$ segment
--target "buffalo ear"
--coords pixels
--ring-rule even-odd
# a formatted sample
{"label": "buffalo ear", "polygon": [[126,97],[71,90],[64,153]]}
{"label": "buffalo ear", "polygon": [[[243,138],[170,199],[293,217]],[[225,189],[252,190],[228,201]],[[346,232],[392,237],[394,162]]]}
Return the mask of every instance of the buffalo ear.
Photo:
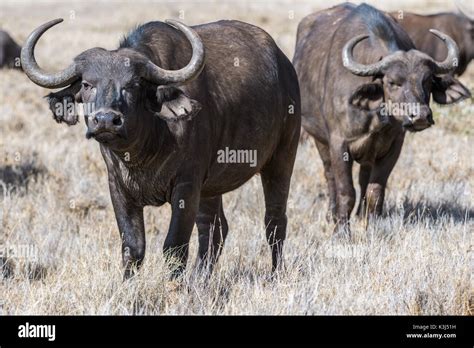
{"label": "buffalo ear", "polygon": [[377,109],[383,101],[384,95],[382,84],[378,83],[369,83],[361,86],[353,93],[349,100],[349,104],[356,108],[368,111]]}
{"label": "buffalo ear", "polygon": [[76,99],[76,95],[81,87],[81,82],[76,82],[68,87],[57,92],[51,93],[46,96],[49,104],[50,109],[56,122],[60,123],[64,122],[68,125],[74,125],[78,123],[78,118],[77,109],[75,105]]}
{"label": "buffalo ear", "polygon": [[184,93],[181,89],[170,86],[158,86],[156,92],[156,99],[159,110],[154,110],[155,114],[159,117],[168,122],[187,121],[192,119],[201,109],[201,104],[195,100],[192,99]]}
{"label": "buffalo ear", "polygon": [[434,78],[433,90],[432,91],[433,99],[436,103],[441,104],[450,104],[458,102],[467,98],[471,97],[471,93],[467,88],[451,75],[442,75],[444,76]]}

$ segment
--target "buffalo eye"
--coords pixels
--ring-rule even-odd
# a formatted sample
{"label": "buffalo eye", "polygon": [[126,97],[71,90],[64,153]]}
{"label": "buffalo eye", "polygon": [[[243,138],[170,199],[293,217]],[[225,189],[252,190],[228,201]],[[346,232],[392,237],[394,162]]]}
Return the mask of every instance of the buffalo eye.
{"label": "buffalo eye", "polygon": [[127,92],[130,93],[132,92],[140,87],[140,83],[139,82],[135,82],[130,84],[129,84],[122,88],[122,94],[127,93]]}
{"label": "buffalo eye", "polygon": [[122,97],[127,99],[128,98],[133,98],[133,89],[129,87],[126,87],[121,89],[121,93]]}
{"label": "buffalo eye", "polygon": [[81,91],[84,102],[85,101],[89,100],[94,96],[95,88],[93,85],[88,82],[84,80],[81,83],[82,86]]}
{"label": "buffalo eye", "polygon": [[397,82],[393,80],[389,80],[388,83],[391,89],[396,89],[400,87],[400,84]]}
{"label": "buffalo eye", "polygon": [[88,90],[92,88],[92,86],[89,82],[85,81],[82,81],[81,83],[83,88],[86,90]]}

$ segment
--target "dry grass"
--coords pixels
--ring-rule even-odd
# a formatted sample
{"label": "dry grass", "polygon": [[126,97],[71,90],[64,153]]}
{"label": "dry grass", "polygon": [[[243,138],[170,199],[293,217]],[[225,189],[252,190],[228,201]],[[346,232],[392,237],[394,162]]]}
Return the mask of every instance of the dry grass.
{"label": "dry grass", "polygon": [[[146,208],[147,254],[143,269],[134,282],[122,283],[120,264],[120,241],[108,193],[105,167],[96,142],[84,140],[84,124],[73,127],[55,124],[42,97],[47,93],[16,71],[0,71],[0,220],[0,240],[3,249],[27,246],[35,258],[0,258],[0,264],[4,263],[4,277],[0,284],[0,313],[7,314],[429,314],[473,314],[471,275],[472,271],[473,187],[473,108],[470,100],[452,108],[435,108],[436,127],[418,134],[408,136],[403,152],[389,183],[385,217],[374,222],[366,231],[362,222],[355,220],[353,226],[355,241],[349,244],[332,239],[332,226],[323,219],[327,200],[321,161],[314,146],[308,142],[300,146],[293,178],[289,209],[288,239],[285,248],[286,269],[273,280],[269,279],[270,255],[263,229],[263,196],[258,177],[225,197],[225,205],[231,230],[218,266],[209,282],[192,277],[192,260],[183,284],[170,283],[161,250],[170,215],[169,207]],[[136,23],[176,16],[185,8],[185,22],[196,23],[231,17],[257,24],[269,31],[291,58],[297,23],[305,14],[322,7],[322,3],[281,1],[273,4],[255,1],[243,4],[135,3],[114,2],[118,9],[111,11],[111,4],[91,5],[42,2],[35,4],[1,2],[0,21],[21,42],[33,27],[51,18],[68,17],[73,10],[75,17],[48,33],[38,46],[40,63],[46,67],[65,66],[73,56],[92,46],[114,47],[121,36]],[[427,9],[426,3],[396,2],[404,9]],[[429,7],[432,11],[453,8],[438,1]],[[474,71],[474,66],[463,80],[472,90]],[[197,246],[195,232],[191,242],[191,260],[195,258]],[[398,9],[387,1],[377,5],[388,9]],[[294,11],[294,19],[288,19],[289,11]]]}

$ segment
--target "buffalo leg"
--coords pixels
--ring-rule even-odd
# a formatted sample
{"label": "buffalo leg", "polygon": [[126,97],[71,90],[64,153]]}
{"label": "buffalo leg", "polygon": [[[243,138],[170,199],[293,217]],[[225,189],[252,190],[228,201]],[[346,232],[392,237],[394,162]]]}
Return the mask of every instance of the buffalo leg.
{"label": "buffalo leg", "polygon": [[122,255],[124,270],[124,280],[134,276],[134,269],[140,267],[143,261],[145,254],[145,235],[143,211],[143,207],[136,206],[126,195],[118,191],[114,180],[109,180],[109,184],[112,202],[119,230],[122,240]]}
{"label": "buffalo leg", "polygon": [[282,263],[282,253],[283,245],[286,235],[287,221],[286,210],[292,172],[300,133],[299,124],[288,137],[282,137],[288,141],[284,141],[277,146],[272,158],[261,170],[261,178],[265,199],[265,205],[266,209],[264,223],[265,221],[266,237],[271,249],[272,257],[272,272],[276,270]]}
{"label": "buffalo leg", "polygon": [[341,232],[349,234],[350,232],[349,223],[350,215],[353,209],[355,202],[355,193],[352,176],[352,167],[353,161],[346,145],[342,140],[336,138],[331,141],[331,162],[334,173],[336,187],[337,219],[335,231],[337,233]]}
{"label": "buffalo leg", "polygon": [[331,167],[331,163],[329,147],[327,145],[320,142],[315,139],[316,145],[324,166],[324,170],[326,181],[327,181],[329,198],[328,209],[327,213],[326,218],[328,222],[332,220],[334,223],[336,220],[336,190],[335,183],[334,174]]}
{"label": "buffalo leg", "polygon": [[366,194],[367,208],[369,216],[377,216],[381,215],[383,206],[386,185],[389,177],[399,157],[404,139],[404,135],[400,135],[395,141],[391,149],[387,155],[376,162],[371,172]]}
{"label": "buffalo leg", "polygon": [[265,221],[266,237],[271,249],[272,257],[272,271],[275,271],[281,263],[282,259],[282,250],[284,241],[286,237],[287,218],[286,213],[289,184],[289,177],[287,181],[282,177],[280,177],[274,173],[261,171],[261,176],[264,192],[266,209],[264,223]]}
{"label": "buffalo leg", "polygon": [[360,195],[359,202],[356,215],[361,218],[365,216],[366,210],[366,199],[367,185],[368,187],[371,171],[371,166],[369,165],[362,165],[360,166],[359,177]]}
{"label": "buffalo leg", "polygon": [[201,198],[199,206],[199,211],[197,215],[196,222],[199,238],[198,264],[200,269],[208,269],[212,272],[213,267],[219,257],[228,232],[228,226],[226,218],[224,214],[222,199],[222,195],[211,198]]}
{"label": "buffalo leg", "polygon": [[182,274],[186,266],[188,255],[190,237],[192,232],[198,210],[200,194],[200,189],[194,184],[190,182],[178,183],[175,187],[171,199],[172,216],[168,232],[163,247],[163,253],[170,269],[172,270],[172,278],[175,278]]}

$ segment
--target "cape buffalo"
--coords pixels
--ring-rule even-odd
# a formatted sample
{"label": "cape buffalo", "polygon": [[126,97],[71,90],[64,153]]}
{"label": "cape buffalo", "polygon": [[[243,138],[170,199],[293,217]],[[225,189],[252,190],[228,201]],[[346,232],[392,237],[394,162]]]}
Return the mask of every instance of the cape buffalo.
{"label": "cape buffalo", "polygon": [[439,104],[450,104],[470,96],[469,91],[449,74],[455,67],[453,63],[458,57],[458,45],[448,36],[436,30],[430,31],[447,45],[448,54],[444,61],[440,62],[417,50],[405,31],[390,17],[366,4],[357,6],[344,4],[306,16],[299,25],[294,63],[299,78],[302,101],[302,122],[305,129],[314,139],[323,162],[329,190],[329,215],[336,223],[336,231],[348,231],[348,221],[355,202],[355,193],[352,177],[352,166],[354,160],[361,164],[359,179],[361,195],[358,213],[381,214],[387,180],[399,156],[406,131],[420,131],[434,124],[429,104],[430,96]]}
{"label": "cape buffalo", "polygon": [[116,50],[109,51],[102,48],[92,48],[78,55],[70,66],[57,73],[46,72],[37,65],[34,56],[34,45],[45,31],[63,20],[57,19],[44,24],[31,33],[21,53],[23,70],[34,83],[47,88],[69,87],[48,96],[55,121],[76,124],[78,115],[60,112],[64,103],[93,104],[84,118],[87,126],[87,137],[97,140],[108,171],[109,189],[122,241],[122,252],[126,279],[134,274],[132,267],[141,265],[145,252],[145,241],[143,209],[147,205],[158,206],[171,203],[172,215],[164,246],[164,254],[169,264],[175,264],[173,275],[179,275],[186,266],[190,236],[196,222],[199,235],[199,264],[212,267],[219,255],[228,231],[221,195],[241,186],[255,174],[260,173],[265,197],[265,223],[267,239],[271,247],[273,271],[280,263],[287,222],[286,209],[291,176],[300,132],[300,97],[296,73],[291,63],[265,31],[252,25],[237,21],[222,21],[190,27],[176,21],[152,22],[139,26],[123,39]]}
{"label": "cape buffalo", "polygon": [[0,29],[0,68],[20,68],[20,54],[21,48],[11,37],[6,31]]}
{"label": "cape buffalo", "polygon": [[474,21],[463,14],[447,13],[440,13],[425,16],[406,12],[393,12],[391,14],[405,30],[409,35],[417,49],[428,54],[437,60],[441,60],[445,58],[447,54],[446,45],[440,40],[429,34],[429,29],[436,29],[448,35],[457,43],[459,50],[459,60],[458,65],[453,72],[457,75],[462,75],[470,62],[474,57]]}

